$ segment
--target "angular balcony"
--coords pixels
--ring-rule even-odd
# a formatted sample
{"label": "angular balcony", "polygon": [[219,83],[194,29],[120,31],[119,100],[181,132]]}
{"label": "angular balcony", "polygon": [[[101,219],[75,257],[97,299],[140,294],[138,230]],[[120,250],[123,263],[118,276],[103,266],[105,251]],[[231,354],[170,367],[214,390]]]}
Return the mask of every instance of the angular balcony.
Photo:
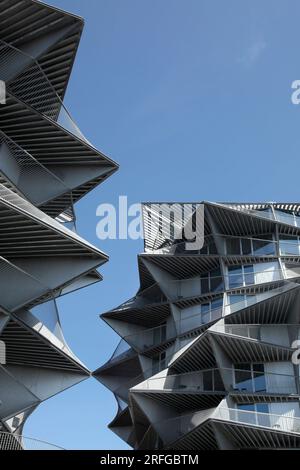
{"label": "angular balcony", "polygon": [[239,362],[255,362],[290,361],[293,351],[291,347],[293,340],[298,338],[299,328],[295,325],[272,324],[262,325],[242,324],[222,325],[219,323],[212,326],[209,330],[209,334],[213,335],[218,344],[221,346],[234,363]]}
{"label": "angular balcony", "polygon": [[[248,309],[255,309],[256,304],[259,311],[262,302],[265,309],[268,308],[267,304],[278,297],[282,302],[285,298],[282,294],[291,292],[291,291],[300,289],[298,284],[289,283],[278,288],[255,295],[248,295],[243,300],[222,305],[223,300],[200,304],[193,306],[194,313],[190,315],[185,315],[185,309],[181,309],[181,319],[176,322],[166,322],[156,327],[143,330],[139,329],[136,333],[128,335],[123,338],[133,349],[140,353],[152,355],[156,352],[165,349],[176,340],[176,337],[182,338],[189,335],[194,336],[201,333],[212,324],[224,317],[230,318],[229,316],[241,311]],[[222,304],[215,308],[211,308],[215,302]],[[211,327],[210,331],[214,331]]]}
{"label": "angular balcony", "polygon": [[[296,417],[277,414],[247,411],[233,408],[220,407],[213,408],[181,415],[177,417],[158,422],[152,424],[152,430],[156,432],[162,443],[163,448],[178,450],[195,448],[200,449],[213,449],[218,447],[215,433],[217,429],[226,430],[227,434],[231,427],[232,436],[234,436],[233,427],[240,426],[236,431],[235,438],[236,440],[235,445],[238,449],[239,443],[243,442],[241,448],[255,448],[259,447],[266,448],[276,448],[276,442],[278,447],[293,448],[298,448],[300,440],[300,418]],[[140,443],[140,448],[144,448],[147,438]],[[243,433],[243,439],[237,437]],[[211,424],[215,422],[216,430]],[[260,442],[260,447],[254,442]]]}
{"label": "angular balcony", "polygon": [[130,391],[133,397],[137,393],[142,394],[168,406],[174,407],[178,411],[182,412],[188,410],[197,408],[200,409],[210,408],[218,405],[225,396],[226,392],[218,369],[212,369],[177,375],[166,375],[162,373],[143,382],[134,387]]}
{"label": "angular balcony", "polygon": [[291,416],[284,414],[278,414],[266,413],[237,409],[234,408],[218,407],[213,416],[213,420],[219,420],[227,422],[240,424],[251,427],[261,427],[273,431],[287,433],[296,433],[300,438],[300,417]]}
{"label": "angular balcony", "polygon": [[6,82],[10,90],[23,101],[47,117],[58,123],[67,130],[82,140],[88,142],[79,129],[70,115],[59,96],[41,67],[38,62],[30,55],[14,46],[0,39],[0,71],[2,79]]}
{"label": "angular balcony", "polygon": [[228,275],[223,276],[220,274],[207,276],[207,274],[187,279],[167,281],[166,284],[171,300],[174,302],[183,304],[196,298],[207,297],[216,295],[225,290],[232,293],[236,290],[254,288],[265,285],[275,285],[284,281],[296,279],[300,278],[300,268],[295,266],[292,270],[284,270],[267,267],[267,269],[258,269],[253,272],[233,272]]}
{"label": "angular balcony", "polygon": [[63,195],[66,205],[72,206],[72,199],[71,194],[72,188],[68,187],[61,179],[47,168],[30,154],[15,143],[6,135],[0,131],[0,153],[1,157],[0,166],[0,171],[5,178],[4,181],[10,182],[10,189],[14,190],[23,195],[34,205],[39,206],[52,200],[53,199]]}

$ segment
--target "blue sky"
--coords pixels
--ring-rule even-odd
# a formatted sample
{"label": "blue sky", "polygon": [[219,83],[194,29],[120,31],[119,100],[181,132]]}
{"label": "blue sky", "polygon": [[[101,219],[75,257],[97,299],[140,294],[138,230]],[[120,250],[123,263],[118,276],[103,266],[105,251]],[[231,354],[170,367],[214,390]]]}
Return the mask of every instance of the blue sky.
{"label": "blue sky", "polygon": [[[291,104],[291,83],[300,77],[300,61],[298,49],[300,5],[298,1],[260,0],[226,0],[51,0],[51,4],[85,17],[85,28],[66,97],[66,103],[83,132],[93,144],[120,164],[119,172],[77,204],[78,232],[110,255],[110,261],[102,270],[104,282],[65,297],[59,301],[62,322],[66,338],[74,351],[91,369],[96,369],[108,359],[118,341],[117,337],[97,316],[131,297],[138,287],[136,254],[142,250],[142,241],[101,241],[96,238],[96,207],[103,202],[117,203],[119,195],[128,195],[129,203],[144,201],[194,201],[198,200],[227,201],[299,201],[300,106]],[[112,395],[95,380],[91,379],[42,404],[26,423],[25,434],[47,440],[68,448],[125,449],[126,445],[105,427],[114,416],[116,406]]]}

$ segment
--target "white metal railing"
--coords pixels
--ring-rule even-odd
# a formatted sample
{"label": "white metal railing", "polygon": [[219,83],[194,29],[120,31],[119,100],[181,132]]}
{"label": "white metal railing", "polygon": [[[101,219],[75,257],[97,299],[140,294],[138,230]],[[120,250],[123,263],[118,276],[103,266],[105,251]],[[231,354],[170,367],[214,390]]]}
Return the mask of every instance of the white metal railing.
{"label": "white metal railing", "polygon": [[210,293],[218,293],[224,291],[232,291],[239,288],[255,286],[279,281],[290,280],[300,277],[300,268],[293,267],[292,270],[286,269],[267,269],[260,271],[245,273],[231,273],[230,275],[204,276],[198,276],[185,279],[168,281],[165,283],[167,288],[168,288],[170,297],[175,300],[180,299],[186,299],[195,298]]}
{"label": "white metal railing", "polygon": [[276,430],[295,433],[300,434],[300,418],[294,416],[282,415],[252,411],[230,408],[222,407],[218,407],[214,414],[213,418],[227,421],[234,422]]}

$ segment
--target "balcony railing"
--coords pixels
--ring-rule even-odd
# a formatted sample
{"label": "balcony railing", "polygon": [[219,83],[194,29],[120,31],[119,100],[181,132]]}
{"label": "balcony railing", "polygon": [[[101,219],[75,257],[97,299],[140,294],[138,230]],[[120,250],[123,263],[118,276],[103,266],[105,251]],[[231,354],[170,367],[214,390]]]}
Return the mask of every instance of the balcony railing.
{"label": "balcony railing", "polygon": [[193,393],[196,392],[226,392],[218,369],[209,369],[209,370],[193,372],[177,375],[160,375],[157,377],[152,377],[144,382],[139,388],[139,386],[135,387],[135,390],[139,390],[164,391],[176,393],[181,392]]}
{"label": "balcony railing", "polygon": [[[222,376],[219,369],[209,369],[198,371],[174,375],[160,374],[154,377],[149,378],[140,384],[134,387],[134,391],[163,391],[173,393],[184,392],[188,393],[217,392],[225,392]],[[298,395],[295,375],[287,374],[281,374],[269,372],[256,372],[252,373],[248,370],[233,368],[222,368],[222,373],[227,373],[227,377],[232,383],[228,392],[247,394],[252,393],[276,394],[285,395]]]}
{"label": "balcony railing", "polygon": [[173,301],[177,300],[194,298],[209,294],[219,293],[226,290],[230,291],[241,288],[254,286],[285,280],[291,280],[300,277],[300,268],[293,266],[292,270],[270,269],[246,273],[239,273],[235,274],[234,272],[229,275],[206,276],[202,276],[179,280],[174,280],[166,282],[166,287],[169,291],[169,295]]}
{"label": "balcony railing", "polygon": [[267,413],[229,408],[219,407],[214,414],[213,418],[223,420],[221,421],[226,421],[258,427],[268,428],[272,430],[281,431],[291,433],[295,433],[300,435],[300,418],[292,416]]}
{"label": "balcony railing", "polygon": [[[10,90],[19,98],[54,122],[62,126],[66,130],[90,145],[86,138],[85,138],[65,107],[59,96],[37,61],[30,55],[9,44],[0,39],[0,70],[2,79],[6,81]],[[7,66],[8,60],[10,64],[15,64],[13,68]]]}
{"label": "balcony railing", "polygon": [[0,450],[48,450],[64,450],[62,447],[40,440],[6,432],[0,432]]}
{"label": "balcony railing", "polygon": [[[69,197],[70,206],[72,205],[71,190],[62,180],[43,165],[30,154],[20,147],[1,131],[0,134],[0,147],[8,150],[1,154],[0,170],[11,183],[15,187],[35,205],[41,205],[49,200],[64,194],[69,193]],[[12,167],[13,160],[16,166]],[[10,155],[6,155],[8,151]]]}
{"label": "balcony railing", "polygon": [[262,372],[254,371],[252,374],[250,370],[236,369],[238,368],[230,369],[225,368],[224,371],[230,371],[233,376],[233,383],[230,390],[231,392],[244,394],[257,393],[287,395],[289,396],[294,395],[298,395],[296,382],[299,383],[299,378],[291,374],[281,374],[270,372]]}
{"label": "balcony railing", "polygon": [[295,340],[299,337],[300,329],[296,324],[225,324],[214,324],[210,329],[211,332],[236,336],[269,343],[276,345],[291,348],[291,341],[289,334],[289,327]]}
{"label": "balcony railing", "polygon": [[[251,306],[285,292],[292,287],[289,285],[285,285],[279,288],[256,295],[248,296],[243,300],[238,302],[232,302],[225,305],[203,311],[201,311],[201,304],[199,304],[199,312],[184,317],[184,309],[181,313],[182,317],[179,321],[171,323],[166,323],[153,328],[138,331],[130,335],[126,335],[123,339],[127,343],[133,348],[140,352],[146,351],[173,340],[178,336],[183,337],[184,335],[196,333],[200,329],[206,325],[238,311]],[[219,327],[221,332],[223,327]],[[230,327],[226,327],[228,331]],[[254,328],[251,327],[253,332]]]}

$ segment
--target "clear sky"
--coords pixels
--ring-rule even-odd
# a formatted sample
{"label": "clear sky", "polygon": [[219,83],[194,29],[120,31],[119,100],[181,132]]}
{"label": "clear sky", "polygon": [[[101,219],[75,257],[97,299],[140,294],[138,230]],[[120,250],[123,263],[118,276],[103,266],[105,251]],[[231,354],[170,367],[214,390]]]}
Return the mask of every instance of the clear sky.
{"label": "clear sky", "polygon": [[[299,29],[300,3],[296,0],[226,0],[69,0],[50,0],[51,4],[84,17],[86,24],[65,101],[84,133],[93,144],[120,164],[120,171],[77,204],[78,232],[110,255],[110,261],[102,270],[104,282],[65,297],[59,301],[62,322],[66,338],[74,351],[91,369],[96,369],[108,359],[118,341],[118,336],[98,318],[99,314],[116,306],[132,296],[138,288],[138,278],[136,256],[143,246],[141,241],[99,241],[96,236],[96,207],[103,202],[116,203],[119,195],[128,195],[130,203],[142,201],[194,201],[198,200],[227,201],[299,201],[300,106],[291,104],[291,83],[300,78]],[[105,427],[115,414],[116,406],[112,394],[92,378],[42,404],[26,423],[25,434],[59,444],[67,448],[125,449],[126,445]]]}

